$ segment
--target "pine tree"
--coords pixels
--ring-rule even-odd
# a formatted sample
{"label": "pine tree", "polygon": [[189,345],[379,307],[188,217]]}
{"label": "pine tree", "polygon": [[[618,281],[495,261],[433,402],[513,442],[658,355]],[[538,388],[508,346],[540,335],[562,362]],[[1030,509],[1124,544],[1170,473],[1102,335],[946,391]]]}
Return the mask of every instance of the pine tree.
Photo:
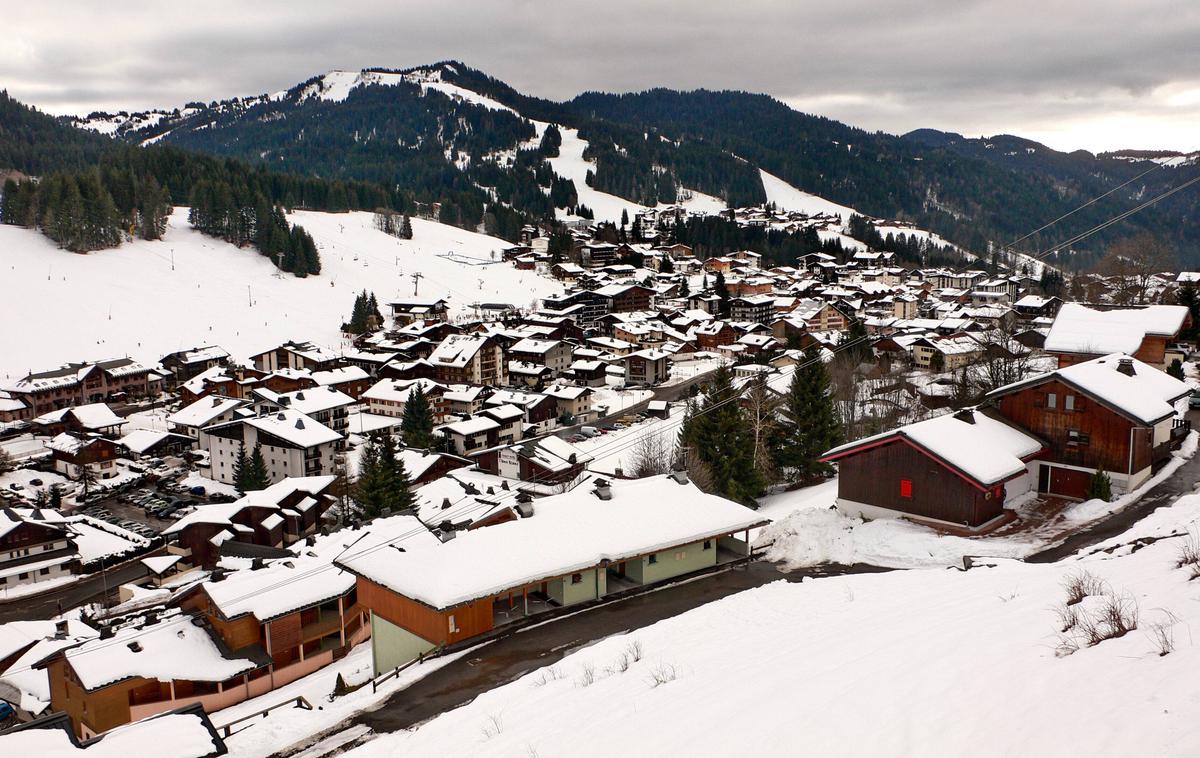
{"label": "pine tree", "polygon": [[411,482],[403,462],[399,457],[394,440],[390,433],[380,434],[378,446],[381,477],[383,482],[384,502],[388,512],[395,513],[411,509],[415,503],[415,499],[411,492]]}
{"label": "pine tree", "polygon": [[739,394],[732,386],[732,375],[727,367],[722,366],[714,373],[701,405],[685,422],[686,444],[707,467],[710,473],[713,492],[746,504],[753,504],[764,487],[761,475],[754,465],[754,442],[737,399]]}
{"label": "pine tree", "polygon": [[1111,480],[1108,474],[1102,469],[1097,469],[1091,477],[1084,497],[1089,500],[1098,499],[1107,502],[1111,500],[1112,494]]}
{"label": "pine tree", "polygon": [[432,446],[433,428],[433,417],[432,410],[427,397],[419,385],[411,390],[405,405],[401,428],[405,446],[426,449]]}
{"label": "pine tree", "polygon": [[1185,380],[1185,372],[1182,363],[1177,357],[1171,363],[1166,370],[1167,374],[1181,381]]}
{"label": "pine tree", "polygon": [[0,447],[0,474],[3,474],[13,470],[15,464],[10,453],[6,450]]}
{"label": "pine tree", "polygon": [[61,509],[63,502],[63,488],[60,483],[50,485],[48,493],[48,507],[55,509]]}
{"label": "pine tree", "polygon": [[413,239],[413,231],[410,218],[408,214],[404,214],[397,236],[402,239],[409,240]]}
{"label": "pine tree", "polygon": [[379,447],[376,438],[373,434],[365,441],[360,452],[358,476],[353,491],[353,497],[362,516],[369,519],[380,515],[386,506],[385,484],[380,464]]}
{"label": "pine tree", "polygon": [[777,463],[791,481],[810,481],[830,474],[831,466],[818,460],[820,455],[838,444],[840,437],[840,428],[833,402],[828,372],[815,347],[806,351],[802,362],[796,365],[784,404],[783,413],[784,422],[780,441],[776,451]]}
{"label": "pine tree", "polygon": [[238,452],[233,465],[233,476],[235,488],[240,492],[244,493],[247,489],[245,485],[249,462],[244,442],[244,440],[239,446]]}
{"label": "pine tree", "polygon": [[243,475],[244,492],[261,490],[270,485],[269,473],[262,452],[260,443],[256,443],[251,453]]}

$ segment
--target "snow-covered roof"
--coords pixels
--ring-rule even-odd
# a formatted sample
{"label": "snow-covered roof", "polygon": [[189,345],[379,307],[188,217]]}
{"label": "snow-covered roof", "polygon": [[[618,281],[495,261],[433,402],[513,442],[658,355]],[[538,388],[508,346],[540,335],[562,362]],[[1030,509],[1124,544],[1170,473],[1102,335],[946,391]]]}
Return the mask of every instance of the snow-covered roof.
{"label": "snow-covered roof", "polygon": [[1044,448],[1041,441],[1006,423],[974,409],[967,410],[918,422],[834,448],[825,453],[824,457],[834,459],[854,452],[858,449],[893,439],[906,439],[951,465],[982,485],[996,484],[1026,470],[1024,459]]}
{"label": "snow-covered roof", "polygon": [[117,415],[104,403],[91,403],[53,411],[42,415],[33,420],[37,424],[49,425],[62,422],[68,414],[75,418],[84,429],[97,430],[125,424],[126,420]]}
{"label": "snow-covered roof", "polygon": [[191,615],[177,615],[146,626],[131,625],[117,630],[112,638],[92,640],[65,653],[66,658],[85,689],[91,691],[130,677],[141,677],[160,681],[181,680],[220,682],[257,668],[258,664],[247,658],[225,658],[206,630],[194,624]]}
{"label": "snow-covered roof", "polygon": [[451,334],[446,337],[431,353],[428,359],[433,365],[457,367],[465,367],[486,343],[488,338],[478,336],[462,334]]}
{"label": "snow-covered roof", "polygon": [[603,560],[618,561],[759,525],[763,519],[739,504],[702,492],[693,483],[679,484],[666,475],[611,483],[611,500],[600,500],[588,487],[577,487],[570,492],[539,499],[532,517],[460,533],[451,541],[405,549],[403,553],[394,550],[350,551],[336,563],[395,592],[439,609],[446,608],[552,577],[596,566]]}
{"label": "snow-covered roof", "polygon": [[1180,331],[1189,311],[1185,306],[1154,305],[1141,308],[1100,311],[1075,303],[1067,303],[1060,309],[1046,338],[1045,349],[1050,352],[1063,352],[1093,354],[1136,353],[1147,335],[1174,336]]}
{"label": "snow-covered roof", "polygon": [[[316,371],[311,374],[312,380],[320,386],[325,386],[353,381],[359,381],[369,379],[369,374],[359,366],[347,366],[321,371]],[[394,354],[389,354],[386,358],[394,357]]]}
{"label": "snow-covered roof", "polygon": [[276,403],[305,414],[312,414],[335,408],[351,405],[355,402],[352,397],[330,386],[317,387],[279,394]]}
{"label": "snow-covered roof", "polygon": [[309,448],[333,442],[342,438],[342,435],[303,413],[290,409],[284,409],[277,412],[245,419],[245,423],[259,430],[273,435],[302,448]]}
{"label": "snow-covered roof", "polygon": [[[1083,393],[1126,415],[1146,424],[1154,423],[1175,413],[1174,402],[1192,391],[1189,385],[1134,358],[1120,354],[1112,354],[1035,376],[997,389],[989,393],[987,397],[998,397],[1026,387],[1037,385],[1055,379],[1077,388]],[[1121,360],[1128,360],[1134,374],[1129,375],[1119,370]]]}
{"label": "snow-covered roof", "polygon": [[414,546],[427,546],[440,541],[416,518],[408,515],[399,515],[376,520],[369,525],[364,533],[348,531],[322,539],[315,549],[307,549],[297,557],[273,560],[262,569],[245,569],[233,572],[220,581],[208,581],[203,584],[204,591],[227,620],[247,614],[262,622],[344,595],[354,588],[356,581],[354,575],[332,564],[333,557],[348,550],[358,553],[369,550],[396,552],[390,545],[404,546],[406,550]]}
{"label": "snow-covered roof", "polygon": [[231,524],[233,518],[245,508],[254,507],[277,509],[286,498],[296,492],[321,493],[335,481],[335,475],[304,477],[288,477],[262,490],[251,491],[233,503],[211,504],[204,505],[180,519],[162,532],[167,535],[178,533],[191,524]]}
{"label": "snow-covered roof", "polygon": [[243,400],[215,395],[209,395],[199,399],[177,411],[167,418],[167,422],[180,426],[200,428],[207,425],[224,414],[246,404]]}
{"label": "snow-covered roof", "polygon": [[141,559],[141,563],[147,567],[152,573],[161,575],[172,568],[182,560],[182,556],[174,555],[158,555]]}
{"label": "snow-covered roof", "polygon": [[42,758],[129,758],[133,756],[168,755],[174,758],[202,758],[225,752],[222,744],[199,714],[188,712],[162,714],[116,728],[104,734],[96,741],[83,746],[77,745],[64,728],[30,728],[0,737],[0,745],[8,756],[34,756]]}
{"label": "snow-covered roof", "polygon": [[490,430],[499,428],[500,424],[494,419],[483,417],[477,417],[444,425],[442,428],[462,436],[468,436],[485,432]]}

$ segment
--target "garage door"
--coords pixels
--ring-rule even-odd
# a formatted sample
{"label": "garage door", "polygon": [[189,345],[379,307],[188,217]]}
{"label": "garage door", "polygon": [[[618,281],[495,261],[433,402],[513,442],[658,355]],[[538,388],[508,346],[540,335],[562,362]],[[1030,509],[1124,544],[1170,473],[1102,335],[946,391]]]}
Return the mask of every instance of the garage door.
{"label": "garage door", "polygon": [[1049,470],[1048,485],[1044,491],[1057,495],[1081,499],[1085,497],[1091,476],[1090,472],[1054,466],[1046,466]]}

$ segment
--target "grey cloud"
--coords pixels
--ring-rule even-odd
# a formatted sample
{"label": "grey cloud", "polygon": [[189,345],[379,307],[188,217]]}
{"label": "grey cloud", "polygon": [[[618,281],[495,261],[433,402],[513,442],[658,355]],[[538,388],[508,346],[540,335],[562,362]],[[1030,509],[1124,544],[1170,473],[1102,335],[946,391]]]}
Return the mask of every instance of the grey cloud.
{"label": "grey cloud", "polygon": [[585,2],[471,1],[241,3],[213,0],[202,6],[155,3],[99,4],[61,1],[21,8],[8,16],[18,42],[0,53],[0,84],[17,96],[54,112],[132,109],[278,90],[332,68],[401,67],[450,58],[463,60],[531,94],[564,99],[585,90],[629,91],[658,86],[759,91],[865,128],[899,132],[926,125],[972,134],[1010,132],[1049,140],[1056,147],[1114,148],[1120,146],[1200,148],[1200,96],[1173,107],[1161,95],[1162,87],[1200,88],[1200,4],[1173,0],[1070,2],[928,0],[874,1],[701,3],[685,0]]}

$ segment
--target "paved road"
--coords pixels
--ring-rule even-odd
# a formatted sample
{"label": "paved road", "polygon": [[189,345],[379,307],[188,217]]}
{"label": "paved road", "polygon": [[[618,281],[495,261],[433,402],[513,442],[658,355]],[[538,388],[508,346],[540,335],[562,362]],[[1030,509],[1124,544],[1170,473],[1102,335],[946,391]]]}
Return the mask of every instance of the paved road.
{"label": "paved road", "polygon": [[773,564],[761,561],[588,610],[491,642],[401,690],[372,710],[363,712],[334,727],[278,754],[290,756],[328,736],[350,728],[367,726],[376,734],[409,728],[467,703],[479,695],[557,661],[573,651],[608,636],[644,627],[729,595],[779,580],[796,581],[808,577],[884,570],[867,566],[826,566],[805,571],[782,572]]}
{"label": "paved road", "polygon": [[[1194,493],[1196,484],[1200,479],[1200,452],[1187,461],[1168,478],[1152,488],[1137,502],[1083,530],[1077,532],[1060,544],[1030,555],[1024,561],[1031,563],[1049,563],[1059,561],[1093,545],[1119,535],[1160,507],[1169,506],[1180,496]],[[1200,413],[1191,410],[1188,415],[1194,428],[1200,428]]]}
{"label": "paved road", "polygon": [[585,423],[556,428],[552,433],[565,439],[576,433],[583,426],[594,426],[614,422],[626,415],[634,415],[646,411],[650,402],[656,400],[674,402],[686,397],[690,388],[694,385],[702,383],[709,379],[716,369],[715,368],[673,385],[651,387],[653,395],[638,403]]}
{"label": "paved road", "polygon": [[117,587],[123,584],[135,581],[146,576],[147,572],[139,559],[118,568],[106,571],[104,575],[97,574],[59,589],[31,597],[4,601],[0,600],[0,623],[19,620],[47,619],[57,614],[60,608],[64,610],[86,603],[100,600],[104,594],[106,585],[111,597],[115,598]]}

